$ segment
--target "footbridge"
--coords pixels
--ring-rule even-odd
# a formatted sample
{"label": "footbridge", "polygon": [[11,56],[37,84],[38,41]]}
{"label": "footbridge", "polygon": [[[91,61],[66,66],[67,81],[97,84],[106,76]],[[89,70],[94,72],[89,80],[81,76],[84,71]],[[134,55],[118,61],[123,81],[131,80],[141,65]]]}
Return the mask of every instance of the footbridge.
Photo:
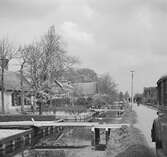
{"label": "footbridge", "polygon": [[41,123],[33,121],[33,125],[36,127],[46,127],[50,126],[63,127],[86,127],[91,129],[91,142],[92,146],[93,146],[97,147],[95,146],[99,145],[100,139],[100,130],[105,130],[106,143],[107,145],[110,135],[111,128],[112,129],[118,129],[122,127],[127,127],[131,126],[127,123],[114,124],[108,123],[101,123],[103,124],[96,122],[52,122],[48,123],[44,122],[39,122]]}
{"label": "footbridge", "polygon": [[111,128],[112,129],[117,129],[123,127],[129,127],[130,125],[126,123],[115,124],[107,123],[89,122],[63,122],[63,120],[57,121],[34,121],[32,118],[32,121],[13,122],[0,122],[0,127],[14,127],[18,126],[17,127],[25,126],[34,128],[39,129],[44,127],[47,128],[47,127],[60,128],[60,130],[63,130],[64,128],[81,127],[86,127],[90,129],[91,131],[91,142],[92,146],[96,146],[99,145],[100,139],[100,130],[105,130],[106,143],[106,145],[109,139],[110,135]]}
{"label": "footbridge", "polygon": [[129,124],[125,123],[116,124],[110,123],[106,123],[90,122],[63,122],[63,120],[61,121],[34,121],[32,118],[32,121],[25,121],[15,122],[17,121],[9,122],[0,122],[0,127],[4,126],[9,127],[17,127],[15,126],[22,127],[20,126],[35,127],[39,128],[42,127],[51,127],[49,126],[58,127],[87,127],[91,129],[92,128],[98,128],[109,129],[107,128],[115,129],[120,128],[124,126],[129,126]]}
{"label": "footbridge", "polygon": [[100,112],[124,112],[126,110],[122,109],[91,109],[91,111]]}

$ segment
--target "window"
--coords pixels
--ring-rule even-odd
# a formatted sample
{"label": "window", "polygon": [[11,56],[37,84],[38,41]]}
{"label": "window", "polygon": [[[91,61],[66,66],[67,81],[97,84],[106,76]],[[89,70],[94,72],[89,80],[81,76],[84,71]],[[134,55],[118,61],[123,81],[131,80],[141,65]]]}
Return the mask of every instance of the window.
{"label": "window", "polygon": [[20,92],[16,92],[15,90],[12,94],[12,106],[20,106],[21,104],[21,99]]}
{"label": "window", "polygon": [[[21,106],[21,92],[15,91],[12,93],[12,106]],[[30,101],[31,96],[25,96],[24,101],[24,105],[31,105],[31,99]]]}

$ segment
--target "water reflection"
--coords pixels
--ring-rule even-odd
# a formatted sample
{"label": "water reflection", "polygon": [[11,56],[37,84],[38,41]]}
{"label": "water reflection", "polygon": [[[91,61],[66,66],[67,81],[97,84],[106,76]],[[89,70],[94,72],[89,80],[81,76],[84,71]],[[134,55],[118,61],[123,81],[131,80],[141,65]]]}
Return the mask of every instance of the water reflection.
{"label": "water reflection", "polygon": [[[90,135],[90,129],[84,128],[78,128],[74,129],[67,130],[63,133],[64,135],[59,139],[57,141],[55,137],[53,137],[41,140],[34,148],[35,149],[26,150],[19,154],[13,157],[72,157],[76,156],[77,152],[87,148],[91,146]],[[57,149],[59,148],[59,145],[61,149]],[[63,146],[65,149],[62,149]],[[65,148],[66,146],[67,148]]]}
{"label": "water reflection", "polygon": [[24,150],[23,152],[15,156],[16,157],[66,157],[65,151],[63,150],[55,150],[57,151],[53,150],[42,151],[30,150]]}

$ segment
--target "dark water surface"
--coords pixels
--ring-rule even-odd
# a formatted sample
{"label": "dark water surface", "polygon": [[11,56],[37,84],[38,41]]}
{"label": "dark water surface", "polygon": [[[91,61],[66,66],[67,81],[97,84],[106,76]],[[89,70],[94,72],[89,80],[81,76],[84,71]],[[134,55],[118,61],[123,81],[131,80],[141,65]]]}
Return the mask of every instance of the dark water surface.
{"label": "dark water surface", "polygon": [[[66,130],[64,133],[61,138],[57,140],[53,137],[43,140],[40,141],[35,147],[35,149],[25,150],[22,152],[14,156],[15,157],[74,157],[83,156],[86,152],[86,154],[90,154],[95,152],[96,151],[91,148],[93,148],[91,145],[91,134],[90,129],[84,128],[74,128],[76,129]],[[105,141],[103,135],[104,131],[101,131],[101,143],[105,143]]]}

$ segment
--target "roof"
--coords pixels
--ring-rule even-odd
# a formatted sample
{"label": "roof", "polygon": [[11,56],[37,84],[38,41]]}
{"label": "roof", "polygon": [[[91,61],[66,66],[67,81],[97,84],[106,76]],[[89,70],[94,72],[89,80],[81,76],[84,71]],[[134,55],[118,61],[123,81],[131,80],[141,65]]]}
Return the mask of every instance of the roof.
{"label": "roof", "polygon": [[144,87],[144,90],[156,90],[156,87],[152,87],[154,86],[150,87]]}
{"label": "roof", "polygon": [[[21,90],[21,82],[20,84],[21,80],[21,76],[19,72],[5,71],[4,74],[4,86],[5,90],[19,90],[17,91]],[[28,90],[27,91],[31,89],[31,86],[27,79],[24,77],[23,78],[23,86],[24,90]],[[1,84],[1,78],[0,81],[0,90],[2,86],[1,87],[2,82]],[[1,72],[0,74],[0,79],[1,77]]]}
{"label": "roof", "polygon": [[62,83],[56,80],[52,81],[47,80],[47,81],[44,82],[42,88],[40,89],[47,91],[48,91],[53,94],[59,93],[72,92],[73,90],[73,88],[70,84],[66,83]]}
{"label": "roof", "polygon": [[161,81],[166,80],[167,80],[167,74],[162,76],[161,76],[159,80],[158,79],[157,83],[158,85]]}
{"label": "roof", "polygon": [[74,82],[73,87],[82,93],[82,95],[93,95],[97,93],[97,87],[96,82],[89,82],[85,83],[75,83]]}
{"label": "roof", "polygon": [[63,83],[63,89],[66,91],[72,92],[73,90],[73,86],[68,83]]}

